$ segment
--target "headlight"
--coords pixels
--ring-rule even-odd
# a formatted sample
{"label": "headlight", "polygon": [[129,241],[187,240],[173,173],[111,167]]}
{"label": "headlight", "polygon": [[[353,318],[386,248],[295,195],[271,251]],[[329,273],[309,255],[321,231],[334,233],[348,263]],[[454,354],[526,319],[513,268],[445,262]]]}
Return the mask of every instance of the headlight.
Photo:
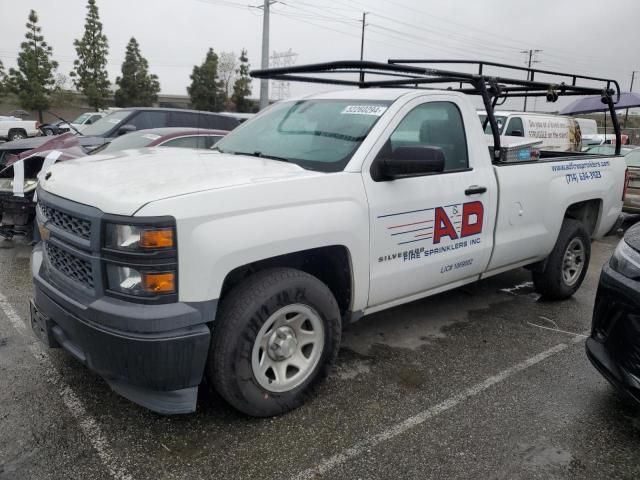
{"label": "headlight", "polygon": [[626,277],[635,280],[640,280],[640,253],[632,248],[623,240],[619,242],[619,243],[610,261],[610,265],[612,269]]}
{"label": "headlight", "polygon": [[108,289],[126,294],[140,296],[153,296],[161,294],[171,294],[176,292],[175,271],[142,271],[134,268],[108,264],[107,269]]}
{"label": "headlight", "polygon": [[157,227],[114,224],[107,224],[105,235],[105,247],[110,248],[127,251],[142,251],[158,249],[170,249],[175,247],[175,231],[174,227]]}
{"label": "headlight", "polygon": [[30,192],[36,189],[37,185],[38,185],[38,181],[34,179],[35,180],[25,180],[23,189],[24,193],[26,193]]}

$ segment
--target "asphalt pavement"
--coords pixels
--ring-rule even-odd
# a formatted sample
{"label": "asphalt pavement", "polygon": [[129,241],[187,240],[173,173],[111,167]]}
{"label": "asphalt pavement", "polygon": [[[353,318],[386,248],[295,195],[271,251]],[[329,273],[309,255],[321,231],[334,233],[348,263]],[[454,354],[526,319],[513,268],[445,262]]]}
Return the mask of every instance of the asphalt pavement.
{"label": "asphalt pavement", "polygon": [[62,350],[45,350],[32,336],[27,325],[30,293],[29,248],[25,243],[0,240],[0,479],[301,479],[310,478],[371,479],[636,479],[640,478],[640,409],[621,398],[588,362],[584,352],[584,335],[588,333],[600,267],[609,257],[619,238],[609,237],[593,244],[591,267],[583,285],[574,298],[561,302],[542,302],[533,291],[528,271],[516,270],[467,287],[370,316],[347,328],[335,370],[312,401],[294,412],[272,419],[251,419],[232,410],[219,398],[202,387],[197,414],[163,418],[115,395],[101,378],[90,372]]}

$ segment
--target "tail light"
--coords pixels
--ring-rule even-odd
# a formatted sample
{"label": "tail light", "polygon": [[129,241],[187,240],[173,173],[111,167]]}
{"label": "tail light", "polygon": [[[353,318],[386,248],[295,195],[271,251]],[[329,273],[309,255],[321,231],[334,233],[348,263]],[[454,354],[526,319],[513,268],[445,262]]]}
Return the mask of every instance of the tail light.
{"label": "tail light", "polygon": [[630,179],[630,173],[628,167],[625,172],[624,188],[623,189],[622,201],[624,202],[629,185]]}

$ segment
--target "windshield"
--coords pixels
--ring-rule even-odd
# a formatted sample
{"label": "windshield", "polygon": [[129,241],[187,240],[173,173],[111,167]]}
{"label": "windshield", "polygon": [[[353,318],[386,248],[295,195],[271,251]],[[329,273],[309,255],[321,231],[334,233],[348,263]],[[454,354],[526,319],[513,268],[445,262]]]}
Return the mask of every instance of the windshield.
{"label": "windshield", "polygon": [[88,113],[87,113],[83,113],[70,123],[81,124],[82,124],[92,115]]}
{"label": "windshield", "polygon": [[86,136],[103,136],[113,128],[118,125],[131,114],[131,111],[125,110],[119,110],[109,114],[83,129],[82,133]]}
{"label": "windshield", "polygon": [[[502,134],[506,120],[507,116],[495,116],[496,122],[498,126],[499,132],[501,134]],[[488,122],[485,128],[485,134],[492,134],[491,126]],[[480,114],[479,116],[481,124],[484,125],[485,119],[486,121],[487,115],[485,114]]]}
{"label": "windshield", "polygon": [[160,135],[150,133],[138,132],[133,132],[114,139],[110,142],[103,145],[93,150],[90,154],[107,153],[128,149],[135,149],[147,147],[150,144],[161,137]]}
{"label": "windshield", "polygon": [[294,102],[285,102],[274,105],[262,114],[242,125],[218,142],[214,148],[224,153],[244,154],[289,161],[308,169],[329,172],[341,171],[372,128],[391,102],[385,101],[323,100],[302,100]]}

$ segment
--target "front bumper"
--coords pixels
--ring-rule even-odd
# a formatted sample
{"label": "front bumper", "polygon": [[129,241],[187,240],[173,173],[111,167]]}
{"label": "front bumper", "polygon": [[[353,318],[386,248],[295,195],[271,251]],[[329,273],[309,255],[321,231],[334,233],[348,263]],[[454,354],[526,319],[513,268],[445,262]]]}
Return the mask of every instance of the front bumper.
{"label": "front bumper", "polygon": [[66,294],[46,277],[46,270],[42,269],[43,257],[41,246],[36,246],[32,255],[32,270],[35,292],[32,308],[32,328],[42,341],[52,347],[61,347],[105,379],[113,390],[132,401],[156,412],[166,414],[195,412],[198,387],[202,379],[210,342],[210,331],[207,322],[214,318],[215,302],[197,304],[177,303],[158,305],[143,305],[104,296],[84,303]]}
{"label": "front bumper", "polygon": [[594,310],[591,335],[586,344],[587,355],[592,363],[610,383],[640,403],[640,282],[629,279],[616,272],[607,264],[602,269]]}

